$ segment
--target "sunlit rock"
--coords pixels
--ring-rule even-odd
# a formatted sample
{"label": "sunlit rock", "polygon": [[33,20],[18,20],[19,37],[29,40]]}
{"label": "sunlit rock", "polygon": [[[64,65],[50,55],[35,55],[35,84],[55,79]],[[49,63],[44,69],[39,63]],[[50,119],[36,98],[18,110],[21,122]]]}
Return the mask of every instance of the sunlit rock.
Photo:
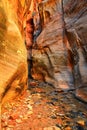
{"label": "sunlit rock", "polygon": [[27,55],[25,46],[24,41],[23,33],[22,22],[21,24],[22,20],[23,19],[19,19],[22,18],[19,13],[18,15],[18,8],[20,5],[20,10],[22,9],[21,4],[21,3],[16,0],[4,0],[6,1],[1,0],[0,3],[0,98],[2,102],[3,103],[10,99],[12,99],[16,97],[24,91],[27,87]]}
{"label": "sunlit rock", "polygon": [[[87,82],[87,8],[87,4],[86,0],[75,0],[77,1],[71,0],[32,0],[7,0],[5,1],[1,0],[0,3],[0,69],[1,67],[0,74],[0,89],[1,99],[3,99],[3,102],[8,99],[5,97],[11,98],[15,97],[25,89],[27,85],[27,59],[33,61],[29,68],[30,69],[29,74],[35,79],[43,81],[48,83],[52,85],[56,88],[60,88],[64,90],[76,89],[76,97],[86,101],[87,94],[86,90]],[[25,49],[25,42],[27,44]],[[26,47],[28,50],[26,54]],[[25,37],[24,34],[24,29],[25,31]]]}

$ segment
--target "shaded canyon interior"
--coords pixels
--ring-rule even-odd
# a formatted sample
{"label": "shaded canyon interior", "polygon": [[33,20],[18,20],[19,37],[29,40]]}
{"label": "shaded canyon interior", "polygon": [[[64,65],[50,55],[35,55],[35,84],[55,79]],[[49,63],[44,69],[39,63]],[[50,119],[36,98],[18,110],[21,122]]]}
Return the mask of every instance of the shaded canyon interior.
{"label": "shaded canyon interior", "polygon": [[[75,89],[75,96],[87,103],[87,0],[13,0],[0,0],[0,97],[2,104],[8,100],[13,99],[24,92],[27,88],[28,84],[28,77],[37,80],[43,81],[53,86],[58,89],[63,89],[61,90],[67,91]],[[26,64],[28,60],[28,65]]]}

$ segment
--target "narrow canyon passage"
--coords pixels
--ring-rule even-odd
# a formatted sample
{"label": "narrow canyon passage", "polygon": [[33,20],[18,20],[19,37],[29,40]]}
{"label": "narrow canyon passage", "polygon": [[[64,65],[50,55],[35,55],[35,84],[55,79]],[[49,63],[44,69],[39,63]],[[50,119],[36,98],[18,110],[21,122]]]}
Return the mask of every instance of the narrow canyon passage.
{"label": "narrow canyon passage", "polygon": [[0,130],[87,130],[87,0],[24,0],[1,0],[0,3],[0,102],[1,111],[0,118]]}

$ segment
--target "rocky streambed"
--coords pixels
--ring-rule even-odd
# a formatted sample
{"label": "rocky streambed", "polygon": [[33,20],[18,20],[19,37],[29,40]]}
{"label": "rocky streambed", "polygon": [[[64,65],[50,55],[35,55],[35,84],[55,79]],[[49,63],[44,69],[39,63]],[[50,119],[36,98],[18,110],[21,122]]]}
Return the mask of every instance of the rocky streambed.
{"label": "rocky streambed", "polygon": [[33,80],[31,80],[29,84],[29,91],[28,89],[25,93],[15,100],[5,104],[2,106],[1,123],[1,130],[87,130],[87,104],[82,102],[74,97],[74,90],[65,92],[60,89],[56,89],[52,86],[46,83],[40,82]]}

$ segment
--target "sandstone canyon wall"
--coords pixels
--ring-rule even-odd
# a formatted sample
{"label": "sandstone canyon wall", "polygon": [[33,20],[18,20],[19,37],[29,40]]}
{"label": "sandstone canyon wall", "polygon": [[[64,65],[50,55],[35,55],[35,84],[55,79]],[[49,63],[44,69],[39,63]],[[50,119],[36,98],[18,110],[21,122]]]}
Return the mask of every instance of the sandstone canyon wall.
{"label": "sandstone canyon wall", "polygon": [[80,99],[85,100],[83,101],[87,102],[87,2],[86,0],[80,1],[82,0],[75,0],[77,1],[72,0],[70,1],[66,1],[66,3],[64,3],[64,14],[66,33],[67,39],[69,43],[70,46],[68,50],[69,50],[69,51],[73,57],[73,64],[72,62],[70,63],[74,66],[72,66],[72,71],[74,79],[74,86],[76,89],[76,97],[78,97]]}
{"label": "sandstone canyon wall", "polygon": [[87,7],[87,1],[85,0],[75,0],[77,1],[72,0],[68,1],[69,0],[43,0],[38,6],[40,21],[41,32],[40,33],[37,37],[34,43],[34,46],[32,52],[33,64],[32,71],[32,75],[34,79],[37,79],[42,80],[52,85],[57,88],[62,88],[63,90],[67,90],[76,89],[76,96],[83,99],[87,102],[87,51],[87,46],[86,42],[87,38]]}
{"label": "sandstone canyon wall", "polygon": [[61,87],[59,88],[69,89],[70,86],[72,88],[74,85],[74,81],[71,68],[69,66],[68,53],[65,41],[66,39],[65,33],[65,29],[64,24],[65,26],[64,19],[64,15],[62,1],[56,0],[47,0],[49,1],[44,1],[39,4],[39,10],[41,21],[41,25],[42,31],[36,40],[36,45],[37,43],[38,48],[36,51],[34,48],[33,53],[33,58],[34,62],[33,63],[33,67],[32,72],[34,76],[32,77],[37,78],[41,78],[45,81],[53,85],[57,88]]}
{"label": "sandstone canyon wall", "polygon": [[[0,69],[1,67],[0,74],[0,90],[1,100],[3,97],[3,103],[6,99],[6,97],[10,98],[15,97],[25,89],[27,85],[27,57],[29,62],[29,76],[33,77],[34,79],[43,81],[48,83],[52,85],[56,88],[66,90],[76,89],[75,95],[86,102],[87,102],[87,42],[86,44],[87,38],[87,7],[86,9],[87,4],[87,0],[48,0],[4,0],[6,1],[1,0],[0,3]],[[26,48],[24,47],[26,43]],[[27,48],[27,53],[25,52]],[[24,30],[25,32],[25,37],[24,34]]]}
{"label": "sandstone canyon wall", "polygon": [[27,87],[27,55],[25,45],[24,43],[23,28],[22,14],[19,12],[23,12],[23,10],[21,2],[17,0],[4,0],[6,1],[0,0],[0,100],[3,103],[10,99],[13,99],[24,91]]}

